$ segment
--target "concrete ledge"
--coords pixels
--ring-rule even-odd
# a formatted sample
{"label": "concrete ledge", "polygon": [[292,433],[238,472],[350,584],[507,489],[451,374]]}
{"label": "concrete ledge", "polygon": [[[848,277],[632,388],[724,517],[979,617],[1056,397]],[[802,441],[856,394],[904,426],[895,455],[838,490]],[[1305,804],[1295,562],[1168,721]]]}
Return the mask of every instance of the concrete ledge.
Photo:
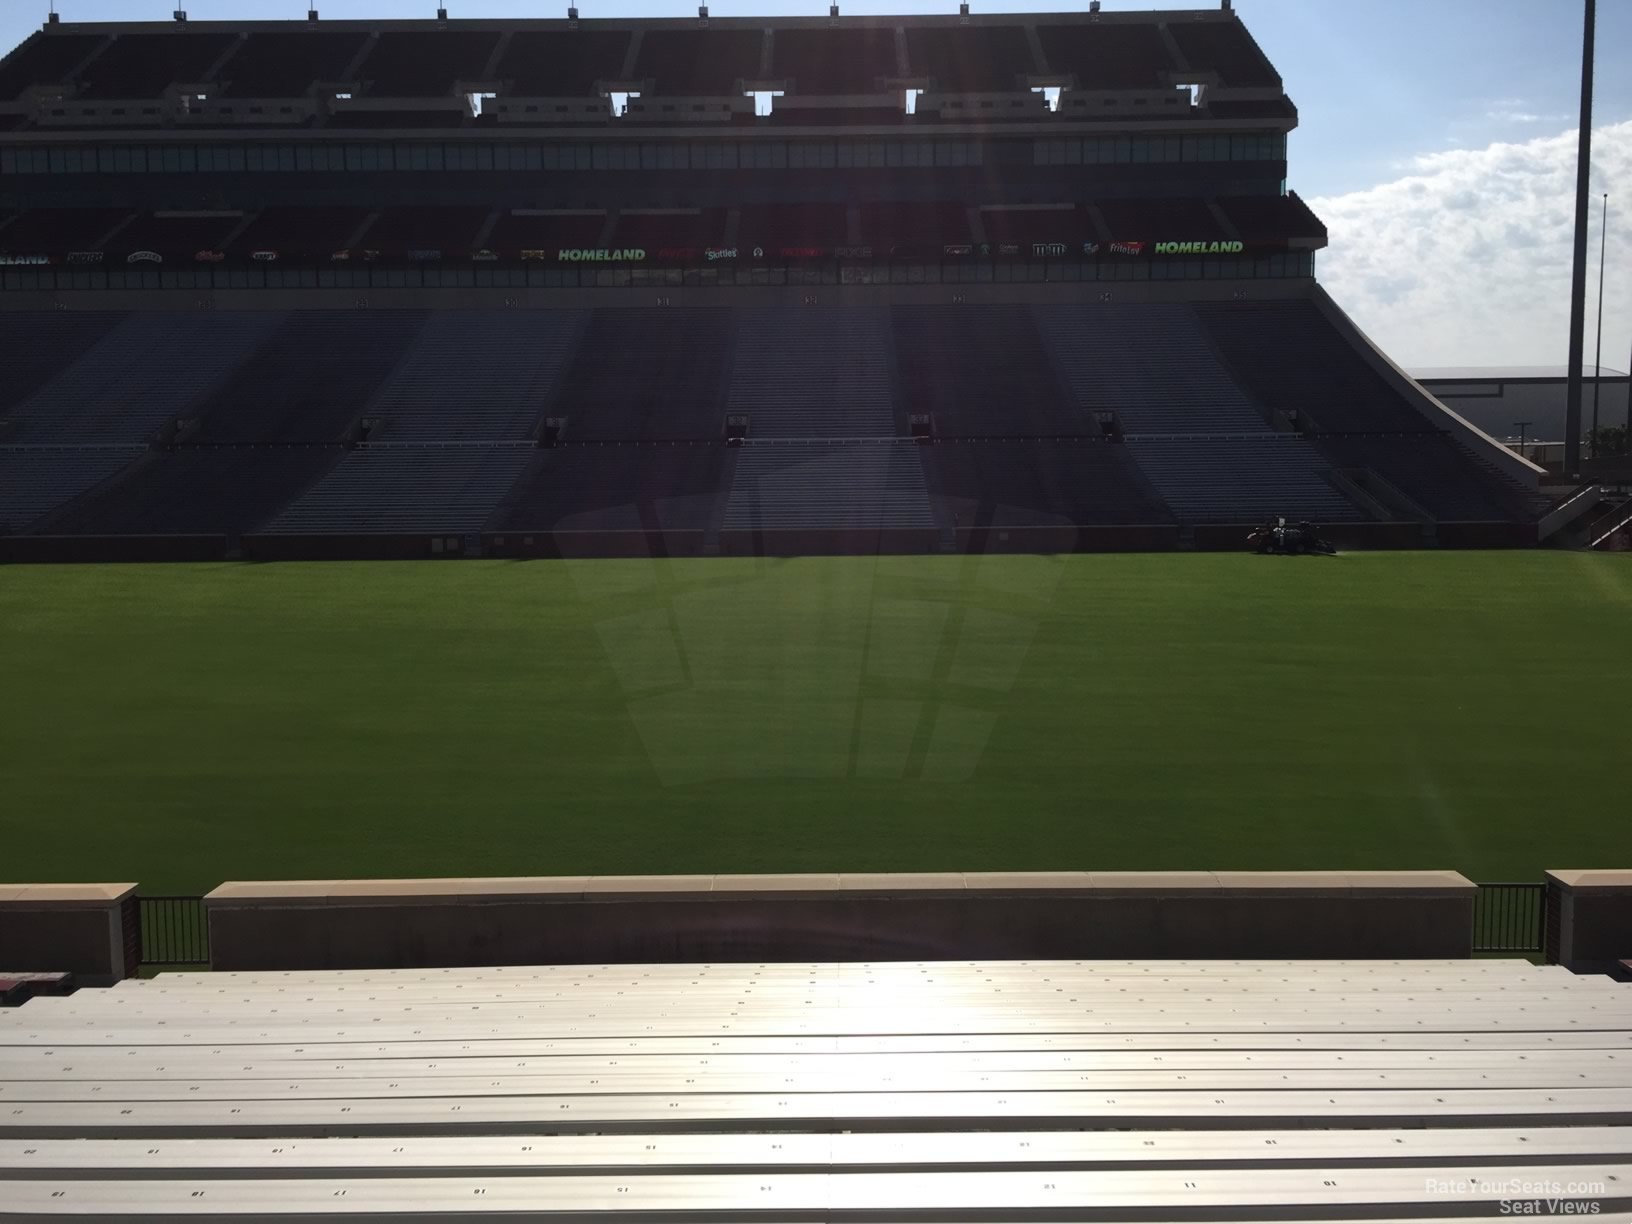
{"label": "concrete ledge", "polygon": [[135,973],[137,952],[136,885],[131,883],[100,883],[92,884],[0,884],[0,965],[25,973],[71,973],[81,985],[109,985]]}
{"label": "concrete ledge", "polygon": [[1622,960],[1632,956],[1632,870],[1600,869],[1556,869],[1547,871],[1547,959],[1577,972],[1614,973]]}
{"label": "concrete ledge", "polygon": [[1203,958],[1445,958],[1471,955],[1473,884],[1452,872],[1360,873],[945,873],[850,873],[349,881],[239,882],[224,884],[206,898],[215,968],[237,970],[345,968],[547,963],[639,963],[785,960]]}

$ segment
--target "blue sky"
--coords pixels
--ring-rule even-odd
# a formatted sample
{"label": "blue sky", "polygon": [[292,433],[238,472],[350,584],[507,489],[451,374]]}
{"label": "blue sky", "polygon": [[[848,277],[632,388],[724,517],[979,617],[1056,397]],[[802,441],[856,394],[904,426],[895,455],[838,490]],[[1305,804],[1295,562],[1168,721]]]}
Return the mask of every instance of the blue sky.
{"label": "blue sky", "polygon": [[[1562,273],[1567,301],[1569,198],[1574,146],[1561,138],[1576,127],[1582,3],[1578,0],[1236,0],[1236,7],[1281,72],[1302,119],[1291,146],[1290,185],[1313,202],[1333,229],[1320,276],[1366,328],[1407,363],[1563,364],[1561,337],[1568,310],[1555,291]],[[1594,192],[1608,191],[1622,202],[1610,225],[1612,268],[1632,268],[1632,78],[1625,49],[1632,46],[1632,1],[1604,0],[1599,6]],[[57,0],[65,20],[165,20],[179,3],[196,20],[301,18],[308,0]],[[1605,364],[1623,368],[1632,333],[1632,281],[1623,273],[1610,281]],[[439,0],[313,0],[326,18],[432,16]],[[564,16],[567,0],[444,0],[454,17]],[[690,15],[697,0],[575,0],[584,17]],[[709,0],[715,16],[825,14],[828,0]],[[0,43],[14,46],[43,20],[48,0],[0,0]],[[951,13],[957,0],[839,0],[844,13]],[[1086,0],[972,0],[976,12],[1082,11]],[[1201,2],[1104,0],[1107,9],[1212,7]]]}

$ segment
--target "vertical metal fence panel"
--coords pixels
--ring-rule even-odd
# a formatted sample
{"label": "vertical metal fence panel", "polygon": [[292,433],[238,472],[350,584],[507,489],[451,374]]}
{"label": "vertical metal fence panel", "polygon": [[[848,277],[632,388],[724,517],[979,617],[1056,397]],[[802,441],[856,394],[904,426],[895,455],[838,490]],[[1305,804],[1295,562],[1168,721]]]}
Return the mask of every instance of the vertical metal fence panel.
{"label": "vertical metal fence panel", "polygon": [[1546,885],[1539,883],[1481,883],[1474,906],[1474,952],[1505,952],[1535,954],[1543,952],[1546,923]]}
{"label": "vertical metal fence panel", "polygon": [[146,966],[206,964],[210,958],[208,925],[202,897],[193,896],[142,896],[140,900],[141,964]]}

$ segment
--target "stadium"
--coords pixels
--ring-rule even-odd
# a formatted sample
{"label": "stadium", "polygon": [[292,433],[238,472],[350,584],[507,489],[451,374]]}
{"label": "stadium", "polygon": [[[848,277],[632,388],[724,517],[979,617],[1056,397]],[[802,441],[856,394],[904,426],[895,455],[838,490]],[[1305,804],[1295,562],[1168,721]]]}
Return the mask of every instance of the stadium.
{"label": "stadium", "polygon": [[1143,11],[1093,1],[1072,12],[737,16],[337,19],[99,23],[50,18],[0,62],[0,880],[0,939],[0,1040],[0,1218],[450,1218],[920,1221],[1494,1217],[1541,1210],[1632,1220],[1631,998],[1632,872],[1579,867],[1632,861],[1623,746],[1631,469],[1614,457],[1538,464],[1470,422],[1381,351],[1318,279],[1328,229],[1292,186],[1297,106],[1234,6]]}

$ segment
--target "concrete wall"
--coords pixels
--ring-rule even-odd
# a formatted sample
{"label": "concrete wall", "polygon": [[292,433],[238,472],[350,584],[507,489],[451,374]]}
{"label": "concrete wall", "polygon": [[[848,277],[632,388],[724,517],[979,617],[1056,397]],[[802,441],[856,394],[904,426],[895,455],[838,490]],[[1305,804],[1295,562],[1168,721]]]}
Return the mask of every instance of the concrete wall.
{"label": "concrete wall", "polygon": [[5,972],[70,972],[81,985],[108,985],[136,973],[139,931],[136,914],[135,883],[108,884],[62,884],[0,885],[0,976]]}
{"label": "concrete wall", "polygon": [[1548,886],[1547,959],[1578,972],[1612,972],[1620,961],[1632,958],[1632,870],[1557,870],[1545,872]]}
{"label": "concrete wall", "polygon": [[421,967],[483,964],[725,962],[788,960],[1171,958],[1451,958],[1471,955],[1473,884],[1456,873],[1064,873],[1002,874],[700,876],[225,883],[207,897],[213,968],[227,970]]}

